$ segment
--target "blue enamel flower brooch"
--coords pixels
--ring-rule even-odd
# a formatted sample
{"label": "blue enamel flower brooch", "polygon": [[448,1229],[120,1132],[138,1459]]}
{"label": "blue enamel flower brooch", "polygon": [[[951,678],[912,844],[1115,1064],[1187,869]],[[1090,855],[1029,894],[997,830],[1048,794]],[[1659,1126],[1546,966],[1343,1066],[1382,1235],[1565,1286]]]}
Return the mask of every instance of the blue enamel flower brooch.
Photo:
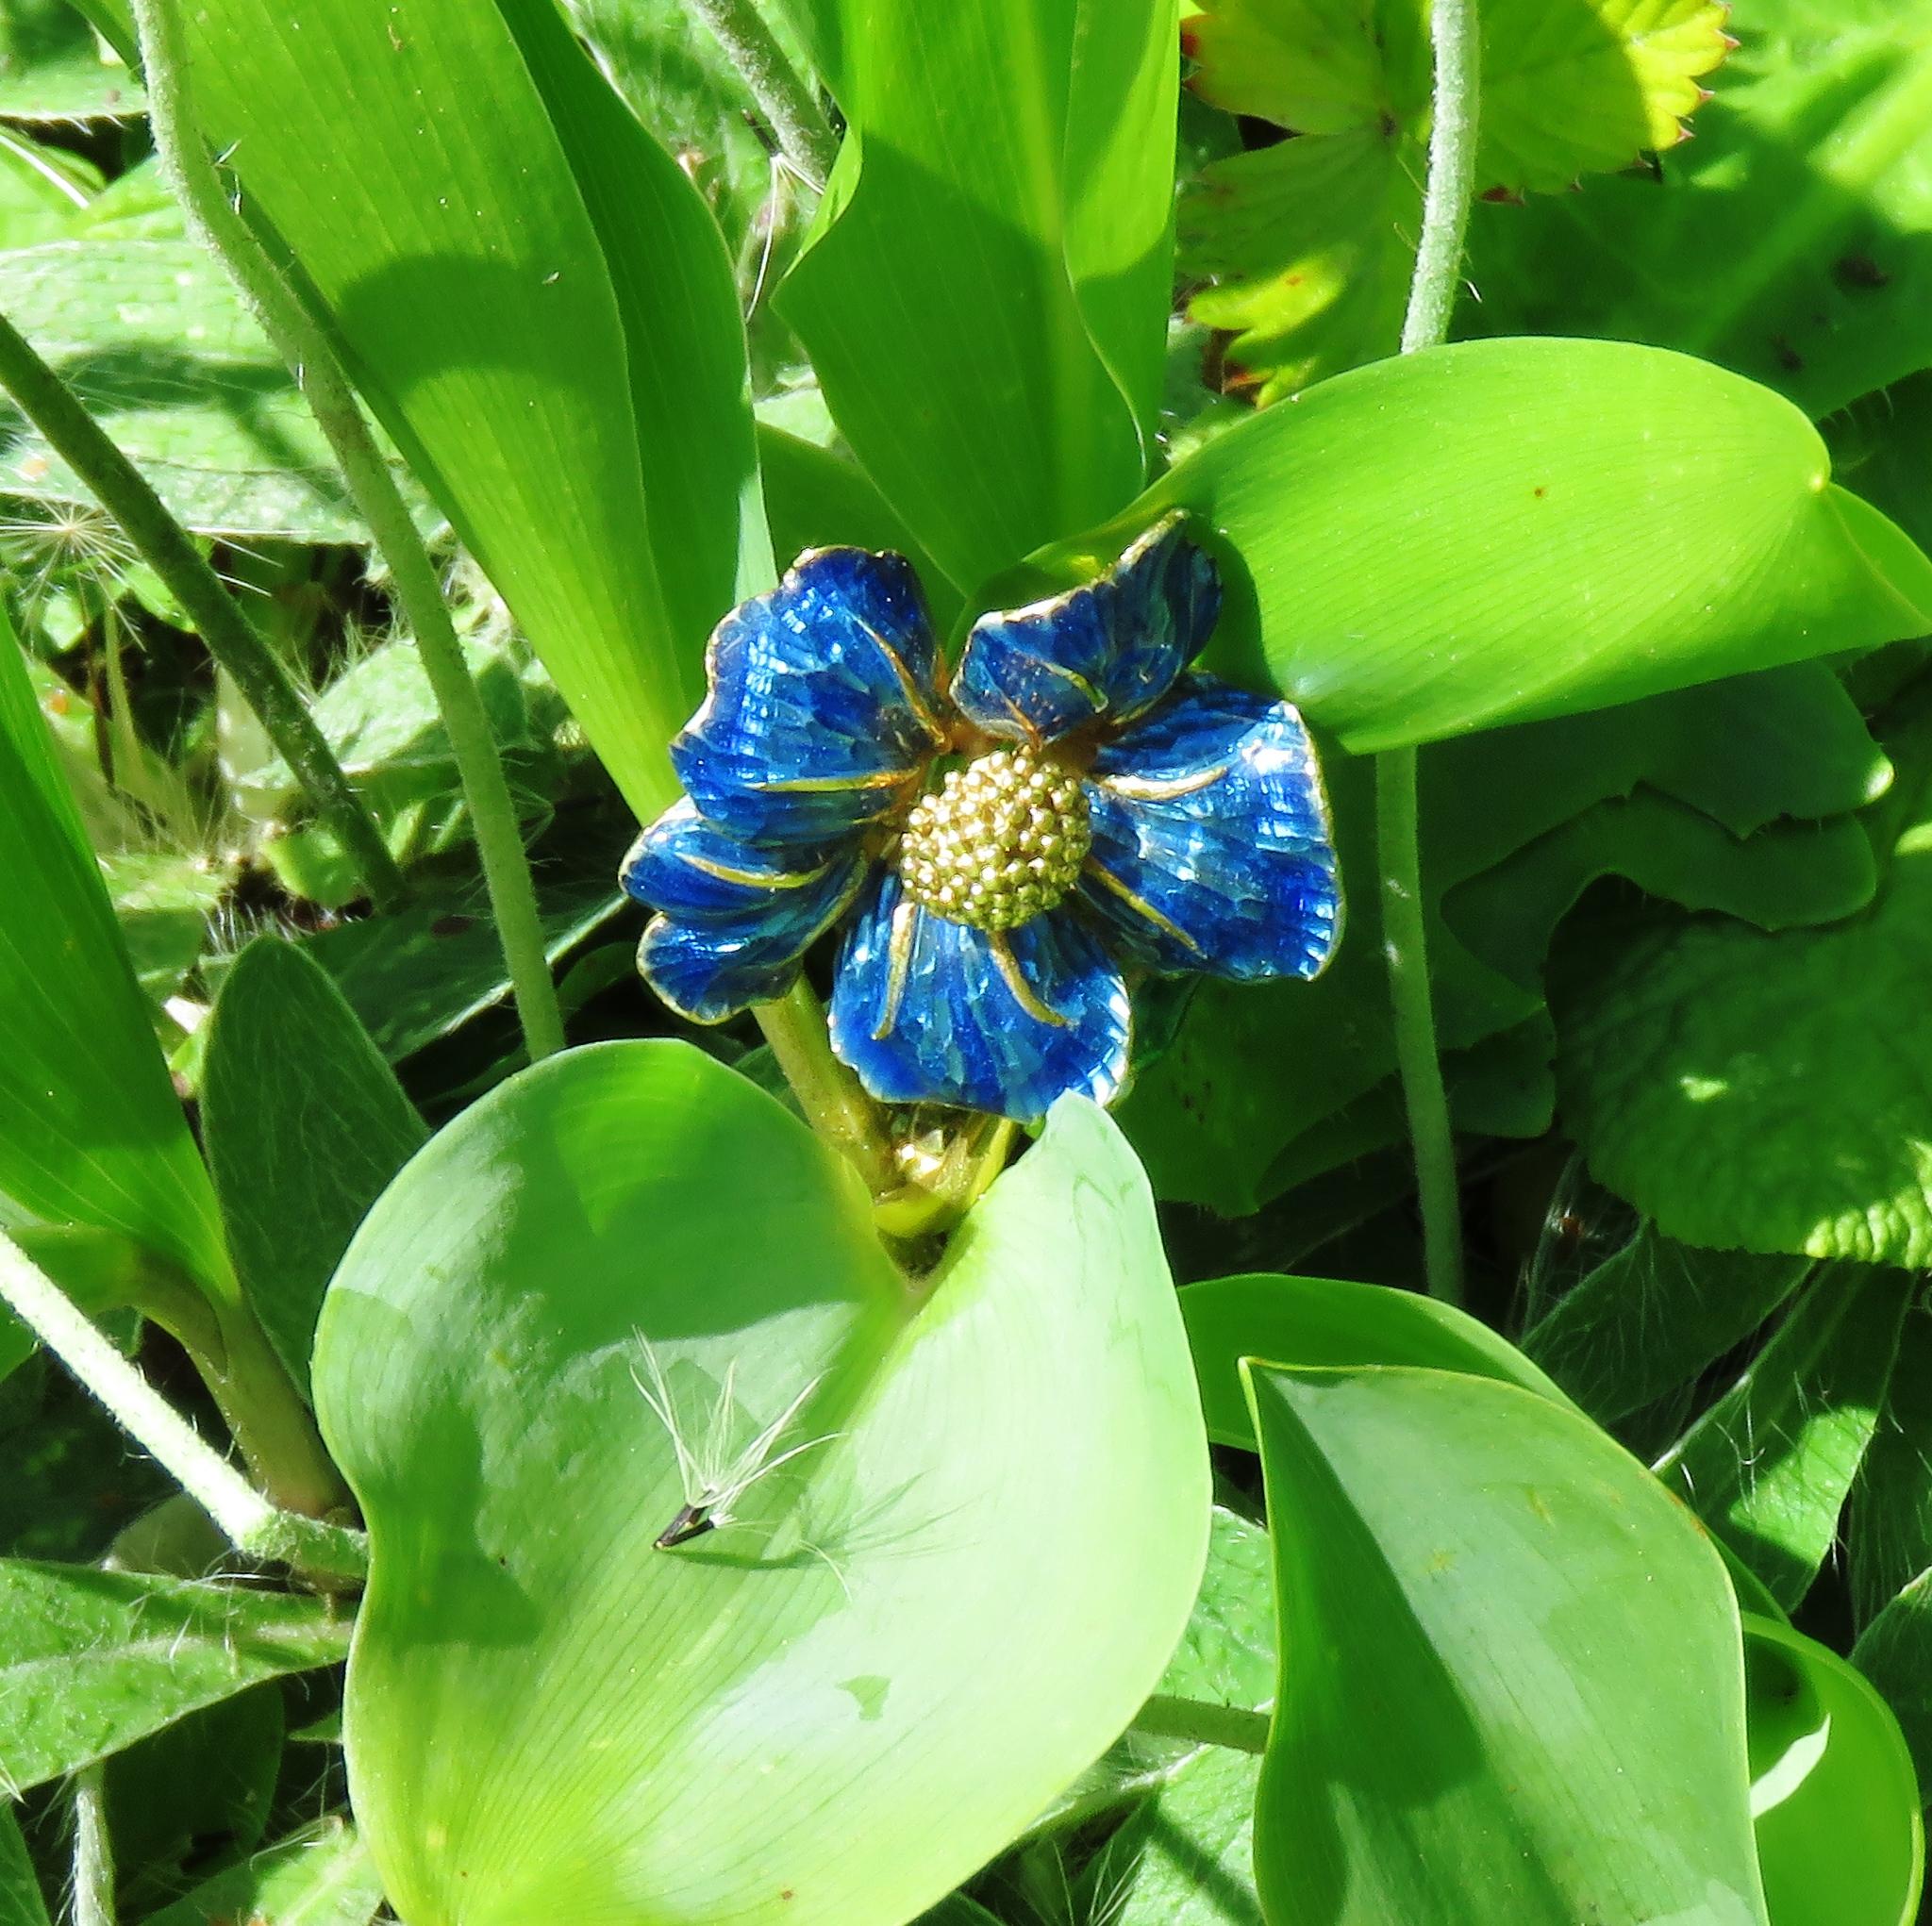
{"label": "blue enamel flower brooch", "polygon": [[673,1009],[708,1023],[787,992],[815,939],[843,922],[830,1012],[832,1047],[879,1101],[944,1104],[1032,1121],[1067,1090],[1108,1102],[1120,1090],[1129,1061],[1129,970],[1254,979],[1318,974],[1337,946],[1341,905],[1327,808],[1311,743],[1296,710],[1189,670],[1220,613],[1218,572],[1174,514],[1146,532],[1098,579],[1034,606],[985,615],[973,626],[949,687],[917,579],[904,557],[843,547],[807,552],[774,590],[741,605],[718,626],[708,651],[708,696],[670,751],[686,794],[640,838],[623,866],[624,888],[656,912],[639,948],[641,973]]}

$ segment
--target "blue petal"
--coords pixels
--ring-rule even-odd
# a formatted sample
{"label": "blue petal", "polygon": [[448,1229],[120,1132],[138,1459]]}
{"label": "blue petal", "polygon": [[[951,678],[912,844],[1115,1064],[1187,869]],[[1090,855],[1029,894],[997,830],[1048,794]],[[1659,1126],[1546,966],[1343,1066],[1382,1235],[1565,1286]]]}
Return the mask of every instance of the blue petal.
{"label": "blue petal", "polygon": [[622,867],[621,881],[628,894],[659,911],[647,927],[638,952],[639,969],[658,995],[675,1010],[695,1021],[718,1022],[756,1002],[776,998],[791,988],[803,952],[848,908],[863,880],[868,859],[856,842],[827,855],[764,849],[741,841],[704,821],[688,800],[674,805],[638,839]]}
{"label": "blue petal", "polygon": [[1178,512],[1157,523],[1095,581],[1027,608],[986,615],[974,624],[951,691],[958,707],[987,733],[1010,739],[1053,740],[1103,717],[1118,726],[1157,704],[1207,641],[1220,611],[1220,586],[1213,559],[1189,539]]}
{"label": "blue petal", "polygon": [[886,871],[870,892],[847,935],[838,966],[831,1009],[832,1047],[874,1097],[887,1102],[944,1104],[1027,1121],[1041,1116],[1059,1094],[1072,1089],[1106,1103],[1117,1092],[1126,1071],[1130,1015],[1124,986],[1095,934],[1074,916],[1053,910],[1005,934],[1018,989],[1009,979],[990,933],[932,915],[904,896],[897,877]]}
{"label": "blue petal", "polygon": [[1081,894],[1113,924],[1133,953],[1158,971],[1195,971],[1245,980],[1274,976],[1314,977],[1327,962],[1339,940],[1341,906],[1328,813],[1311,742],[1295,708],[1195,674],[1183,680],[1173,700],[1095,757],[1087,789],[1093,838]]}
{"label": "blue petal", "polygon": [[785,843],[823,843],[889,813],[903,800],[942,735],[934,693],[937,647],[913,570],[902,556],[835,547],[801,556],[777,589],[743,604],[719,623],[707,654],[709,694],[671,749],[673,762],[687,791],[707,818],[746,839]]}

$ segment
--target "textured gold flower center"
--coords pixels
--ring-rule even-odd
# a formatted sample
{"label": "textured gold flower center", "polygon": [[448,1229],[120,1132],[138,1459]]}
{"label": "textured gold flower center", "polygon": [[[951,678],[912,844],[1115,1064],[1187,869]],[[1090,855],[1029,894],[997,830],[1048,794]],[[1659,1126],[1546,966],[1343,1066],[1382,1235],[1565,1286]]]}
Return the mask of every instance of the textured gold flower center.
{"label": "textured gold flower center", "polygon": [[945,775],[941,784],[914,805],[903,832],[896,863],[907,892],[918,903],[947,920],[991,931],[1010,930],[1059,904],[1074,887],[1091,841],[1088,805],[1077,777],[1022,745],[984,755]]}

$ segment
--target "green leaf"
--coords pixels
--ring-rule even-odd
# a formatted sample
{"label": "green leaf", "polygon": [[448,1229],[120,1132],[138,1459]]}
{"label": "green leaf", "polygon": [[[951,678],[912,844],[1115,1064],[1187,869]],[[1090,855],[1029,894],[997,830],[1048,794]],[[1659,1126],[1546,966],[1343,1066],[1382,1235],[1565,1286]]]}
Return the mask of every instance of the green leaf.
{"label": "green leaf", "polygon": [[[0,306],[65,379],[185,525],[203,534],[343,543],[366,539],[301,392],[220,269],[200,247],[184,240],[63,241],[0,255]],[[61,458],[9,407],[0,421],[7,441],[0,476],[9,493],[58,503],[92,500]]]}
{"label": "green leaf", "polygon": [[1644,1222],[1624,1247],[1583,1277],[1523,1337],[1523,1349],[1599,1422],[1608,1426],[1690,1381],[1769,1318],[1811,1272],[1810,1260],[1706,1251],[1679,1243]]}
{"label": "green leaf", "polygon": [[[1526,1136],[1550,1123],[1549,1024],[1541,1007],[1544,958],[1557,923],[1594,879],[1617,873],[1691,907],[1723,908],[1774,927],[1849,913],[1868,901],[1877,882],[1866,833],[1847,816],[1888,787],[1891,769],[1844,687],[1823,664],[1798,664],[1609,708],[1428,745],[1419,756],[1424,879],[1439,1030],[1470,1129],[1504,1128],[1485,1081],[1500,1066],[1535,1098],[1520,1122]],[[1250,1210],[1293,1181],[1405,1136],[1375,892],[1353,889],[1340,955],[1315,985],[1200,986],[1167,1054],[1143,1071],[1121,1114],[1162,1196],[1206,1203],[1227,1215]],[[1344,880],[1374,873],[1373,773],[1359,758],[1328,757],[1326,766]],[[1455,1054],[1514,1029],[1517,1040],[1474,1061]],[[1284,1066],[1268,1079],[1250,1073],[1257,1059]]]}
{"label": "green leaf", "polygon": [[1190,1756],[1164,1785],[1121,1826],[1101,1854],[1092,1875],[1095,1914],[1110,1926],[1262,1926],[1263,1917],[1255,1889],[1254,1837],[1260,1759],[1240,1752],[1206,1747]]}
{"label": "green leaf", "polygon": [[9,824],[8,886],[0,908],[0,1006],[8,1012],[9,1046],[0,1054],[0,1192],[50,1224],[118,1231],[161,1254],[219,1296],[233,1291],[213,1194],[181,1113],[92,853],[87,846],[6,618],[0,610],[0,818]]}
{"label": "green leaf", "polygon": [[12,0],[0,23],[0,119],[44,123],[133,118],[145,111],[139,81],[97,41],[83,13],[62,0]]}
{"label": "green leaf", "polygon": [[1507,1382],[1565,1404],[1565,1395],[1538,1367],[1478,1320],[1436,1300],[1386,1287],[1319,1278],[1257,1273],[1191,1284],[1180,1295],[1210,1437],[1219,1443],[1255,1450],[1255,1432],[1242,1374],[1242,1360],[1257,1358],[1296,1368],[1406,1367],[1466,1372]]}
{"label": "green leaf", "polygon": [[123,1915],[142,1918],[210,1873],[247,1854],[259,1841],[268,1821],[284,1742],[284,1714],[279,1687],[270,1680],[195,1712],[118,1753],[107,1763],[103,1775],[108,1827],[114,1848],[116,1880]]}
{"label": "green leaf", "polygon": [[[430,1142],[366,1220],[328,1293],[314,1364],[319,1418],[371,1524],[374,1569],[350,1671],[344,1730],[355,1803],[394,1905],[417,1926],[517,1920],[544,1913],[897,1924],[937,1901],[1001,1847],[1122,1730],[1157,1682],[1193,1603],[1206,1542],[1208,1469],[1191,1369],[1144,1180],[1103,1113],[1073,1101],[967,1220],[930,1287],[911,1295],[876,1243],[855,1174],[771,1098],[687,1045],[628,1042],[570,1052],[496,1089]],[[742,1520],[671,1552],[653,1546],[686,1499],[664,1425],[638,1388],[654,1370],[695,1446],[722,1407],[733,1448],[805,1395],[796,1441],[823,1440],[741,1502]],[[891,1853],[852,1853],[851,1837],[891,1838]]]}
{"label": "green leaf", "polygon": [[383,1894],[359,1835],[340,1818],[329,1818],[254,1855],[246,1864],[219,1874],[150,1918],[145,1926],[228,1926],[231,1921],[263,1921],[265,1926],[366,1926],[381,1907]]}
{"label": "green leaf", "polygon": [[347,1649],[348,1625],[320,1600],[67,1566],[0,1562],[0,1782],[16,1793],[102,1759],[204,1706],[217,1702],[265,1678],[336,1663]]}
{"label": "green leaf", "polygon": [[1853,1650],[1852,1662],[1881,1694],[1902,1728],[1922,1788],[1932,1785],[1932,1568],[1913,1578],[1864,1630]]}
{"label": "green leaf", "polygon": [[1746,1613],[1743,1618],[1749,1703],[1753,1818],[1770,1916],[1775,1926],[1911,1926],[1917,1918],[1924,1866],[1920,1788],[1899,1722],[1859,1671],[1822,1645],[1784,1625]]}
{"label": "green leaf", "polygon": [[300,948],[264,936],[242,952],[223,982],[210,1021],[201,1088],[204,1140],[236,1269],[257,1315],[297,1386],[307,1388],[314,1330],[327,1283],[362,1217],[428,1133],[394,1074],[326,971]]}
{"label": "green leaf", "polygon": [[769,578],[737,300],[729,260],[696,191],[610,91],[548,0],[448,0],[374,10],[352,0],[242,0],[193,19],[196,106],[218,150],[230,150],[247,192],[300,261],[340,335],[364,393],[512,609],[634,809],[648,817],[675,793],[664,747],[697,699],[703,639],[730,604]]}
{"label": "green leaf", "polygon": [[[1183,203],[1183,261],[1191,275],[1217,277],[1189,307],[1193,320],[1235,333],[1228,358],[1269,400],[1397,349],[1421,216],[1432,71],[1424,8],[1414,0],[1218,0],[1186,26],[1194,91],[1218,107],[1295,130],[1295,137],[1209,163]],[[1724,7],[1713,0],[1486,0],[1481,8],[1480,103],[1474,187],[1479,194],[1566,188],[1584,171],[1623,168],[1646,150],[1674,146],[1703,93],[1695,82],[1724,57]]]}
{"label": "green leaf", "polygon": [[1837,1265],[1824,1268],[1738,1381],[1659,1461],[1657,1469],[1789,1609],[1803,1598],[1837,1537],[1839,1519],[1874,1431],[1897,1353],[1900,1325],[1916,1281],[1902,1271]]}
{"label": "green leaf", "polygon": [[[1932,792],[1923,784],[1923,747],[1915,753],[1914,787],[1898,799],[1906,822],[1876,902],[1861,916],[1824,928],[1766,935],[1735,921],[1654,918],[1612,945],[1581,946],[1557,979],[1564,1114],[1597,1179],[1656,1220],[1663,1232],[1701,1245],[1921,1266],[1932,1258],[1932,1035],[1914,987],[1932,963],[1925,934],[1932,921]],[[1888,808],[1873,823],[1878,837],[1898,818]]]}
{"label": "green leaf", "polygon": [[1860,1467],[1851,1502],[1845,1541],[1855,1619],[1860,1626],[1871,1623],[1915,1577],[1932,1565],[1932,1308],[1921,1301],[1907,1309],[1901,1328],[1898,1354],[1875,1431]]}
{"label": "green leaf", "polygon": [[46,1906],[18,1823],[10,1805],[0,1804],[0,1926],[50,1926]]}
{"label": "green leaf", "polygon": [[[1255,1843],[1260,1890],[1269,1917],[1378,1926],[1394,1919],[1534,1926],[1559,1919],[1766,1921],[1746,1801],[1744,1685],[1737,1612],[1722,1565],[1699,1531],[1641,1468],[1572,1410],[1491,1379],[1408,1368],[1308,1372],[1256,1367],[1249,1375],[1274,1531],[1284,1665],[1273,1739],[1262,1772]],[[1320,1667],[1286,1655],[1322,1652]]]}
{"label": "green leaf", "polygon": [[[1211,1514],[1208,1558],[1191,1615],[1157,1688],[1165,1695],[1249,1709],[1264,1708],[1274,1699],[1275,1664],[1272,1553],[1264,1527],[1218,1504]],[[1034,1831],[1056,1835],[1110,1809],[1136,1807],[1143,1822],[1091,1878],[1101,1894],[1118,1882],[1123,1889],[1135,1879],[1135,1858],[1159,1823],[1158,1814],[1163,1793],[1184,1777],[1203,1748],[1186,1739],[1134,1729],[1124,1732],[1091,1768],[1067,1785],[1036,1820]]]}
{"label": "green leaf", "polygon": [[1510,721],[1561,715],[1917,634],[1932,626],[1932,563],[1882,517],[1830,485],[1824,443],[1797,411],[1750,382],[1684,357],[1607,342],[1516,340],[1470,343],[1356,371],[1223,434],[1159,481],[1120,522],[1078,545],[1089,556],[1118,554],[1124,536],[1172,506],[1191,509],[1219,539],[1227,603],[1203,666],[1247,686],[1280,689],[1352,753],[1403,746]]}
{"label": "green leaf", "polygon": [[1698,117],[1696,140],[1664,156],[1655,174],[1590,179],[1577,193],[1516,207],[1477,206],[1471,225],[1472,277],[1484,298],[1462,306],[1461,324],[1471,332],[1589,334],[1641,340],[1709,357],[1780,390],[1816,418],[1932,362],[1932,253],[1924,239],[1932,216],[1926,128],[1932,107],[1932,7],[1923,0],[1752,0],[1728,24],[1743,43],[1713,78],[1716,97]]}
{"label": "green leaf", "polygon": [[1171,285],[1173,168],[1177,58],[1174,0],[996,0],[970,8],[924,6],[921,0],[841,0],[844,66],[835,84],[849,128],[818,237],[780,290],[778,309],[805,341],[837,421],[858,459],[956,585],[965,589],[1042,543],[1114,513],[1144,481],[1160,391]]}
{"label": "green leaf", "polygon": [[863,472],[841,455],[761,422],[758,437],[762,474],[774,554],[785,559],[810,548],[843,544],[903,554],[915,564],[936,624],[949,626],[961,609],[958,594]]}
{"label": "green leaf", "polygon": [[[508,994],[509,987],[500,941],[480,892],[471,891],[454,900],[423,899],[390,916],[342,922],[306,940],[303,947],[333,978],[358,1018],[391,1062],[400,1061],[450,1033]],[[626,901],[614,886],[618,851],[607,857],[591,850],[581,859],[542,866],[539,872],[539,905],[547,955],[553,963],[622,911]]]}

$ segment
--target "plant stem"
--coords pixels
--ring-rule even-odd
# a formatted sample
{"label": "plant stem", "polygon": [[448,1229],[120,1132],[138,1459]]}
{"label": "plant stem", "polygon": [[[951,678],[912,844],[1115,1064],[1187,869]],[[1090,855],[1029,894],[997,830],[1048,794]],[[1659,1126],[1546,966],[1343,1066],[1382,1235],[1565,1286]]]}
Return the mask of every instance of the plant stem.
{"label": "plant stem", "polygon": [[[1441,1069],[1426,949],[1425,908],[1420,862],[1416,752],[1407,747],[1382,753],[1376,766],[1377,830],[1384,944],[1389,967],[1396,1049],[1416,1168],[1428,1290],[1445,1303],[1460,1303],[1464,1294],[1459,1202],[1453,1131]],[[1474,174],[1478,110],[1479,27],[1474,0],[1434,0],[1430,24],[1435,65],[1434,108],[1422,229],[1401,342],[1404,355],[1439,345],[1445,340],[1457,292]]]}
{"label": "plant stem", "polygon": [[1132,1729],[1155,1736],[1183,1739],[1257,1754],[1266,1752],[1272,1721],[1266,1713],[1158,1693],[1148,1700],[1132,1722]]}
{"label": "plant stem", "polygon": [[97,1762],[75,1774],[73,1795],[75,1818],[72,1914],[74,1926],[117,1926],[116,1895],[117,1876],[108,1822],[104,1765]]}
{"label": "plant stem", "polygon": [[823,1137],[841,1150],[858,1168],[876,1198],[895,1184],[890,1139],[878,1108],[852,1073],[831,1052],[824,1010],[802,976],[784,999],[752,1007],[782,1072],[798,1097],[808,1121]]}
{"label": "plant stem", "polygon": [[398,603],[414,637],[456,759],[528,1054],[533,1061],[562,1049],[565,1032],[545,948],[536,893],[512,793],[478,689],[466,662],[434,564],[327,339],[228,198],[192,117],[186,49],[175,0],[134,0],[152,123],[162,164],[196,231],[241,288],[273,344],[291,370],[343,473],[351,497],[390,569]]}
{"label": "plant stem", "polygon": [[1480,26],[1475,0],[1435,0],[1430,15],[1434,66],[1433,112],[1422,226],[1400,347],[1407,355],[1445,341],[1459,282],[1466,230],[1474,191],[1479,108]]}
{"label": "plant stem", "polygon": [[801,78],[751,0],[691,0],[691,9],[705,21],[753,95],[793,169],[813,187],[823,190],[838,154],[840,142],[811,89]]}
{"label": "plant stem", "polygon": [[374,902],[384,908],[399,903],[407,891],[399,870],[285,668],[152,488],[82,407],[79,401],[6,317],[0,314],[0,383],[120,526],[186,612],[215,661],[229,673],[315,807],[355,862]]}
{"label": "plant stem", "polygon": [[[367,1568],[366,1548],[360,1533],[277,1508],[204,1439],[7,1236],[0,1234],[0,1298],[115,1419],[187,1491],[239,1550],[260,1561],[286,1563],[321,1582],[359,1581]],[[241,1360],[230,1358],[231,1370],[240,1370]]]}

